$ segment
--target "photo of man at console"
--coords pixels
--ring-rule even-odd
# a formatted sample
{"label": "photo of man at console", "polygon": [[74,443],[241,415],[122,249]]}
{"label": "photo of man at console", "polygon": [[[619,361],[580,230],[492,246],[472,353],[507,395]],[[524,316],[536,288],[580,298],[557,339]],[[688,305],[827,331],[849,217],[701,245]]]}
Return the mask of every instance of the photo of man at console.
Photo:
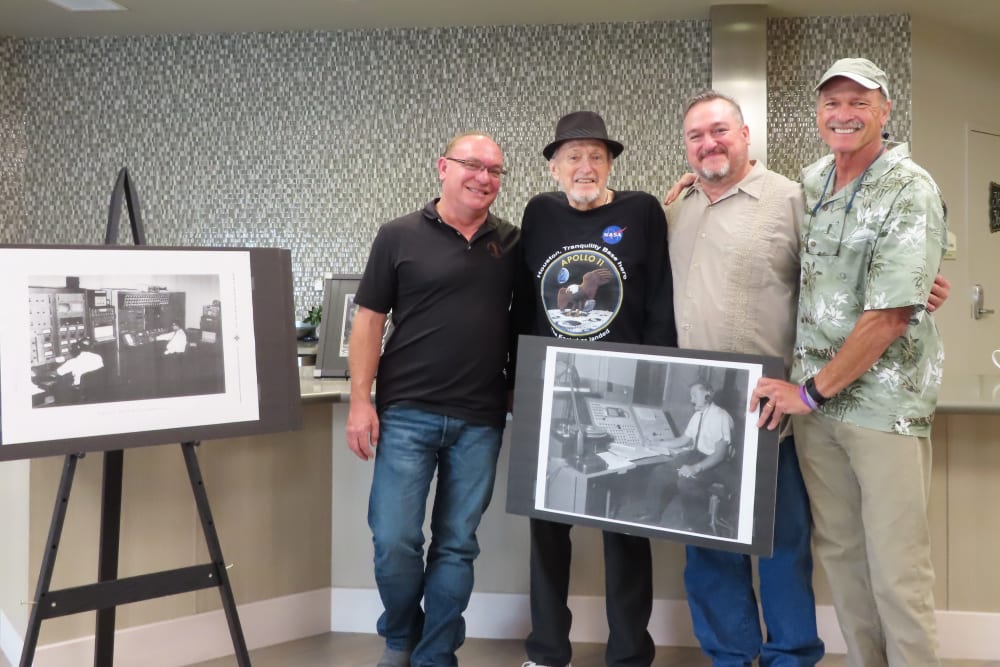
{"label": "photo of man at console", "polygon": [[539,454],[539,466],[544,466],[544,495],[535,495],[541,509],[724,538],[735,538],[740,510],[746,406],[749,373],[745,368],[686,360],[664,361],[560,351],[556,357],[550,396],[549,431]]}
{"label": "photo of man at console", "polygon": [[224,358],[218,337],[221,327],[218,279],[217,275],[31,275],[28,290],[28,334],[33,410],[69,406],[224,393]]}

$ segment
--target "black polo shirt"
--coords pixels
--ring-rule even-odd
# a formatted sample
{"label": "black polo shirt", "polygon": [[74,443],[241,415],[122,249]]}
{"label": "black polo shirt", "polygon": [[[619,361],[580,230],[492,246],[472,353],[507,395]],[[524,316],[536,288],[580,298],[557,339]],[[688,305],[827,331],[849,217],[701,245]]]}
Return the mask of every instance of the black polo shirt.
{"label": "black polo shirt", "polygon": [[384,224],[376,235],[354,303],[384,314],[390,311],[394,329],[379,363],[376,386],[376,407],[380,411],[393,404],[403,404],[480,423],[503,425],[506,410],[505,377],[510,338],[510,304],[519,228],[491,214],[470,241],[438,217],[435,199],[420,210]]}

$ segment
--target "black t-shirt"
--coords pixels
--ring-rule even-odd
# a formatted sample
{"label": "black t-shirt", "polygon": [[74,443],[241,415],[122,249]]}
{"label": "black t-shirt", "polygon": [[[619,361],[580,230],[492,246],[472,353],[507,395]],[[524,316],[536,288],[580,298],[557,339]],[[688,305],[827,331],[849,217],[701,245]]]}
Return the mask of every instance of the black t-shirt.
{"label": "black t-shirt", "polygon": [[491,214],[470,241],[438,218],[435,199],[423,209],[384,224],[377,234],[354,302],[382,314],[390,311],[394,328],[379,363],[376,387],[376,402],[379,412],[392,404],[403,404],[480,423],[502,425],[506,416],[505,370],[508,360],[510,329],[509,310],[519,228]]}
{"label": "black t-shirt", "polygon": [[609,204],[583,212],[570,206],[563,192],[546,193],[533,197],[526,206],[522,222],[521,248],[515,287],[515,331],[522,334],[668,346],[677,345],[673,306],[672,281],[667,249],[665,216],[659,202],[646,192],[621,191]]}

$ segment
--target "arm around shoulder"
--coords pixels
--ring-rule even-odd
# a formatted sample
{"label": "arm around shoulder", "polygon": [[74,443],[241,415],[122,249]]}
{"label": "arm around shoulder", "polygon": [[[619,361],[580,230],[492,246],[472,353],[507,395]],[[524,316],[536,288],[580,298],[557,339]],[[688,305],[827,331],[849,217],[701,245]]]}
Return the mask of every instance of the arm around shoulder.
{"label": "arm around shoulder", "polygon": [[643,327],[642,343],[671,347],[677,347],[677,335],[674,317],[672,276],[667,241],[667,223],[664,209],[651,195],[651,205],[648,237],[646,283],[645,323]]}

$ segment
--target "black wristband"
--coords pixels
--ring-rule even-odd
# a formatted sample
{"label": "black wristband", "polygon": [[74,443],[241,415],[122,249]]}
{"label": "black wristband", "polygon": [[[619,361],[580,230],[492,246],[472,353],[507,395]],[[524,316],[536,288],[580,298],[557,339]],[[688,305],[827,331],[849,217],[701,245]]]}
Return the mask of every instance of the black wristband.
{"label": "black wristband", "polygon": [[829,398],[822,395],[816,387],[814,377],[809,377],[804,383],[805,389],[811,399],[815,402],[817,406],[821,406],[827,402],[828,402]]}

